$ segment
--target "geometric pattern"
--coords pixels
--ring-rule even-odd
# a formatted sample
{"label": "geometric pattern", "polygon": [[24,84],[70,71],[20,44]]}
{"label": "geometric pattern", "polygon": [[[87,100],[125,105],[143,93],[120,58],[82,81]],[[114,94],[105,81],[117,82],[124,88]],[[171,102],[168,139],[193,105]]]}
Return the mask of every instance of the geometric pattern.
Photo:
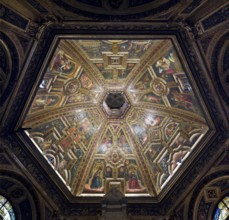
{"label": "geometric pattern", "polygon": [[[198,149],[199,143],[207,137],[208,131],[207,114],[194,81],[183,57],[173,40],[169,39],[114,39],[61,39],[53,55],[47,62],[43,76],[23,124],[24,128],[30,128],[27,133],[47,161],[74,196],[85,194],[101,195],[110,191],[114,186],[126,195],[143,195],[157,196],[170,180],[181,171],[192,152]],[[113,99],[111,109],[107,104],[108,94],[113,94],[110,99],[119,96],[121,102],[119,111],[126,103],[125,112],[119,112],[117,117],[109,114],[104,107],[104,103],[109,107],[112,113],[116,112],[116,105]]]}

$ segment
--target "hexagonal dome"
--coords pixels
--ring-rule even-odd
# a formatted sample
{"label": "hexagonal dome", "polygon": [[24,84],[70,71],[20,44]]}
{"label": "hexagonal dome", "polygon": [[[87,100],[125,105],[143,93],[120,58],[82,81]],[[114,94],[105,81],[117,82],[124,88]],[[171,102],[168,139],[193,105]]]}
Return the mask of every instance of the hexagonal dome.
{"label": "hexagonal dome", "polygon": [[138,38],[130,40],[126,37],[114,39],[77,39],[69,38],[60,39],[52,54],[52,58],[48,57],[41,82],[22,126],[31,128],[27,133],[48,163],[74,196],[86,194],[100,195],[107,193],[114,185],[126,195],[149,195],[153,197],[158,196],[165,187],[173,183],[174,179],[178,178],[196,156],[196,152],[202,149],[202,145],[208,137],[208,126],[206,109],[202,101],[187,64],[175,38],[146,39]]}

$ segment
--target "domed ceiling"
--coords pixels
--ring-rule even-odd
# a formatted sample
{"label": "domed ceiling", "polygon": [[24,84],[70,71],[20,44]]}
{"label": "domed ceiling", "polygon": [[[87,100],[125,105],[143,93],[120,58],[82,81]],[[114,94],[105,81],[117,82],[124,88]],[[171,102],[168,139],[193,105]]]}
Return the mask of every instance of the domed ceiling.
{"label": "domed ceiling", "polygon": [[153,38],[149,39],[137,38],[130,40],[124,37],[120,39],[114,38],[88,39],[61,38],[55,48],[47,58],[40,84],[23,124],[23,128],[29,128],[26,132],[52,168],[74,196],[85,195],[102,195],[108,192],[112,187],[116,187],[126,195],[149,195],[156,198],[173,178],[177,178],[190,163],[202,146],[208,135],[209,128],[207,120],[207,113],[187,64],[175,38]]}

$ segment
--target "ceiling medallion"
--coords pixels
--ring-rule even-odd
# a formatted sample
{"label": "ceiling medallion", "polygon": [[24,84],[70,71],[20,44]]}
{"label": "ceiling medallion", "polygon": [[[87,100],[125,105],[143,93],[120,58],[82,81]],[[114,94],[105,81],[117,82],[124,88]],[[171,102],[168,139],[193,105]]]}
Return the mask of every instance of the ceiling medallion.
{"label": "ceiling medallion", "polygon": [[69,80],[66,84],[65,83],[64,90],[67,95],[71,95],[77,93],[81,86],[81,82],[80,84],[79,80],[75,79],[71,79],[73,80]]}

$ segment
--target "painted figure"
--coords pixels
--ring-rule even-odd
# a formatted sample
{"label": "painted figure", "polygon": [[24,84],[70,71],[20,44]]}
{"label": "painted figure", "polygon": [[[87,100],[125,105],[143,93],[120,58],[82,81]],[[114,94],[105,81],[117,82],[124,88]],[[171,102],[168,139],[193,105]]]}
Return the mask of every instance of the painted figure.
{"label": "painted figure", "polygon": [[71,73],[74,69],[75,66],[73,62],[69,60],[69,59],[63,52],[59,52],[54,59],[52,69],[53,70],[63,73],[67,74]]}
{"label": "painted figure", "polygon": [[119,146],[123,149],[125,153],[132,153],[131,149],[127,140],[123,132],[121,132],[120,137],[119,135],[118,142]]}
{"label": "painted figure", "polygon": [[110,131],[108,131],[104,137],[100,146],[99,147],[97,151],[97,153],[105,153],[109,147],[110,148],[113,144],[113,139],[112,135]]}
{"label": "painted figure", "polygon": [[149,116],[145,117],[144,121],[146,125],[150,126],[148,127],[153,127],[159,125],[162,119],[160,118],[162,117],[157,116],[155,117],[151,115],[147,115]]}
{"label": "painted figure", "polygon": [[171,174],[172,176],[173,172],[177,166],[179,166],[183,163],[183,159],[184,157],[187,153],[187,151],[179,151],[181,152],[177,152],[173,154],[172,160],[171,164],[172,162],[171,169]]}
{"label": "painted figure", "polygon": [[80,78],[80,80],[82,84],[83,87],[90,90],[91,88],[92,90],[93,84],[92,80],[87,76],[88,75],[83,74]]}
{"label": "painted figure", "polygon": [[172,92],[172,100],[176,102],[176,104],[177,104],[181,107],[185,108],[187,110],[195,111],[195,109],[192,101],[192,97],[190,95],[178,93],[179,92],[176,91]]}
{"label": "painted figure", "polygon": [[132,168],[134,167],[127,169],[127,177],[126,188],[127,186],[126,192],[132,193],[135,192],[145,192],[146,189],[145,188],[142,184],[137,172],[136,168]]}
{"label": "painted figure", "polygon": [[98,189],[102,187],[102,183],[101,172],[103,172],[99,169],[100,170],[97,170],[92,179],[90,187],[92,189]]}
{"label": "painted figure", "polygon": [[150,87],[151,78],[149,74],[145,74],[136,84],[135,86],[136,88],[141,90],[146,89]]}
{"label": "painted figure", "polygon": [[38,96],[34,101],[32,105],[34,107],[38,107],[51,106],[55,105],[58,101],[60,99],[56,96]]}
{"label": "painted figure", "polygon": [[129,175],[128,188],[131,189],[140,189],[141,188],[139,184],[137,176],[134,171],[131,171]]}
{"label": "painted figure", "polygon": [[171,68],[171,61],[165,57],[162,57],[161,59],[156,62],[156,67],[158,67],[159,71],[160,74],[166,73],[164,74],[170,74],[174,73],[174,69]]}
{"label": "painted figure", "polygon": [[143,101],[155,103],[160,103],[161,102],[161,98],[159,97],[154,96],[156,95],[150,94],[145,94],[142,98]]}
{"label": "painted figure", "polygon": [[136,124],[137,125],[133,125],[133,128],[139,139],[140,143],[144,145],[148,140],[147,131],[147,129]]}

